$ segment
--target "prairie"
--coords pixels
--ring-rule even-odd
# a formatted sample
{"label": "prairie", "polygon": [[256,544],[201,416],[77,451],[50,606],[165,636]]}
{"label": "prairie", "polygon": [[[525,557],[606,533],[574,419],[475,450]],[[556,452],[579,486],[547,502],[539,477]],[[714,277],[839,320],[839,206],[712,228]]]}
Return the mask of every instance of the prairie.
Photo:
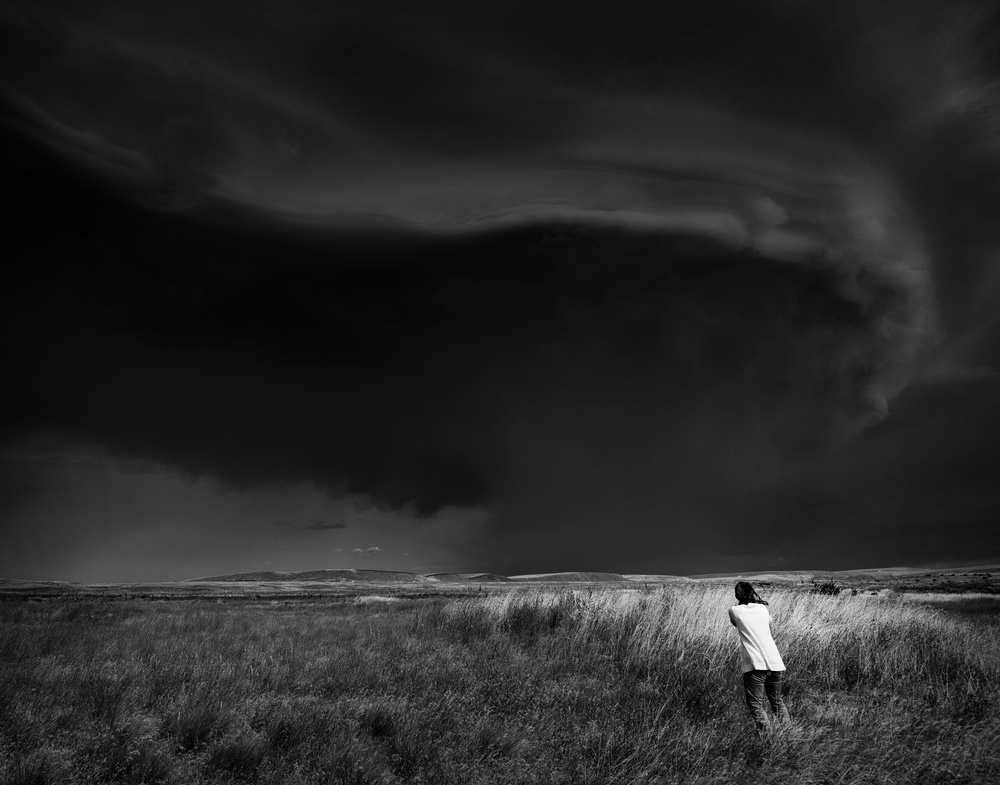
{"label": "prairie", "polygon": [[724,612],[732,602],[729,585],[681,584],[662,587],[488,587],[469,593],[379,594],[266,598],[149,600],[92,596],[0,601],[0,783],[409,783],[979,783],[1000,780],[1000,601],[996,597],[849,593],[830,596],[788,587],[768,590],[775,637],[789,667],[785,692],[794,723],[757,738],[743,708],[737,637]]}

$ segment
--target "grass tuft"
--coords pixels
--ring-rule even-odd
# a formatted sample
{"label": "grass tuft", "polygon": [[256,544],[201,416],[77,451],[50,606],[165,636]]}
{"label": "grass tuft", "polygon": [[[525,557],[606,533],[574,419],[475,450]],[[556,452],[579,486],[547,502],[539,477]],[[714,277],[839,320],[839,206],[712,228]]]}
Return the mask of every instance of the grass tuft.
{"label": "grass tuft", "polygon": [[358,722],[361,729],[373,738],[387,738],[393,736],[396,730],[396,718],[391,708],[384,703],[379,702],[363,708],[358,715]]}
{"label": "grass tuft", "polygon": [[58,781],[54,774],[48,761],[43,755],[36,755],[30,756],[18,756],[11,759],[3,775],[0,779],[0,785],[53,785]]}
{"label": "grass tuft", "polygon": [[208,751],[206,765],[209,771],[222,772],[237,781],[244,782],[256,781],[261,766],[267,755],[267,743],[255,735],[243,735],[216,741]]}
{"label": "grass tuft", "polygon": [[223,701],[206,696],[202,696],[184,701],[167,715],[164,724],[164,730],[175,742],[177,750],[181,752],[196,752],[205,748],[210,742],[219,737],[227,730],[230,718]]}
{"label": "grass tuft", "polygon": [[169,781],[173,767],[172,761],[154,744],[147,739],[137,738],[126,731],[115,730],[98,737],[82,756],[83,764],[82,768],[89,773],[88,780],[95,783],[114,783],[118,785],[158,785]]}

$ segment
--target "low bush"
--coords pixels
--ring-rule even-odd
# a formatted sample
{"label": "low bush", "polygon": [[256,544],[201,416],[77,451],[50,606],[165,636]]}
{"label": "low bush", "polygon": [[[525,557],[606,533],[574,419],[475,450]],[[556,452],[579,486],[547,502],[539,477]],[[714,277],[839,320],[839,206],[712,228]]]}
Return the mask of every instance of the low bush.
{"label": "low bush", "polygon": [[821,583],[815,584],[814,589],[815,592],[822,595],[828,595],[835,596],[841,594],[841,587],[834,582],[825,582]]}

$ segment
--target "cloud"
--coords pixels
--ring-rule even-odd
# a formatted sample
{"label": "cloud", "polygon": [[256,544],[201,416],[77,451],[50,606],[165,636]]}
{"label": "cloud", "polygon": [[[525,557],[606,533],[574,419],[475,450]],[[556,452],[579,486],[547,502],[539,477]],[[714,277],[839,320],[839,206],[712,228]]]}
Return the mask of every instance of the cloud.
{"label": "cloud", "polygon": [[320,520],[304,521],[294,521],[287,520],[274,522],[276,526],[286,527],[296,525],[300,525],[306,528],[314,530],[337,530],[347,528],[348,524],[342,521],[330,522]]}
{"label": "cloud", "polygon": [[313,521],[306,524],[307,528],[315,530],[337,530],[347,528],[348,524],[340,521],[335,522]]}
{"label": "cloud", "polygon": [[648,536],[688,555],[727,541],[741,518],[784,519],[767,496],[802,465],[845,454],[894,423],[894,409],[921,378],[997,366],[997,192],[997,65],[985,53],[991,21],[988,4],[924,2],[917,14],[898,4],[674,4],[627,2],[610,15],[598,5],[491,3],[475,13],[448,1],[436,15],[382,0],[361,10],[293,1],[277,19],[250,7],[238,16],[182,1],[129,18],[24,4],[0,18],[8,96],[3,145],[21,168],[10,176],[13,271],[1,297],[5,367],[18,384],[3,391],[0,439],[101,445],[120,459],[146,459],[239,487],[310,480],[332,495],[354,495],[427,518],[449,507],[476,506],[496,512],[493,536],[518,552],[590,558],[595,536],[614,524],[623,537],[596,555],[625,558]]}
{"label": "cloud", "polygon": [[353,552],[362,555],[370,555],[381,551],[380,547],[376,546],[372,546],[363,549],[361,548],[357,548],[353,549]]}
{"label": "cloud", "polygon": [[[84,159],[96,144],[103,157],[133,161],[129,177],[149,179],[152,191],[172,189],[157,172],[170,170],[212,178],[202,193],[279,215],[308,215],[341,227],[365,217],[447,232],[578,222],[642,232],[693,233],[773,259],[836,271],[842,296],[866,308],[886,285],[893,300],[877,314],[886,350],[869,382],[866,424],[883,416],[939,334],[937,306],[918,217],[863,149],[868,139],[835,126],[817,133],[815,119],[829,103],[851,107],[859,101],[891,121],[897,85],[886,67],[864,77],[866,87],[884,81],[889,104],[862,90],[841,94],[845,69],[835,55],[863,45],[864,37],[852,37],[849,14],[830,12],[849,32],[835,32],[823,15],[805,12],[791,17],[723,2],[682,16],[638,4],[630,9],[659,31],[654,37],[600,17],[590,9],[574,13],[573,29],[594,48],[555,44],[554,31],[564,32],[565,18],[545,12],[536,14],[537,35],[513,42],[507,35],[520,28],[524,7],[494,7],[492,24],[459,15],[460,25],[383,26],[374,16],[319,11],[307,29],[287,21],[279,34],[252,13],[239,21],[240,43],[214,47],[211,31],[195,44],[148,34],[149,30],[180,30],[193,9],[173,8],[160,26],[103,30],[72,14],[60,33],[40,14],[22,11],[37,45],[18,49],[26,72],[44,67],[35,51],[59,51],[70,82],[86,73],[102,94],[141,91],[150,107],[141,124],[126,123],[99,100],[81,106],[65,82],[46,93],[47,106],[103,133],[85,138],[32,103],[21,113],[23,130],[62,149],[76,146]],[[270,83],[251,64],[264,40],[283,57]],[[297,37],[320,34],[343,44],[307,54]],[[756,113],[731,102],[740,85],[752,87],[761,105]],[[467,146],[445,156],[434,141],[444,135]],[[711,19],[713,59],[692,43],[703,38]],[[875,13],[865,24],[891,26],[892,15]],[[672,67],[659,61],[665,41],[671,41]],[[749,48],[745,29],[755,29],[753,57],[738,56]],[[837,115],[850,124],[868,116],[856,111]],[[973,108],[950,107],[964,122]],[[119,84],[125,68],[135,73],[134,81]],[[775,104],[797,106],[798,119]],[[635,91],[657,88],[655,101]],[[411,12],[396,7],[397,21]]]}
{"label": "cloud", "polygon": [[[909,367],[909,339],[900,337],[912,290],[872,273],[856,276],[845,297],[846,274],[835,267],[793,264],[703,239],[611,227],[549,223],[436,241],[423,238],[392,262],[372,235],[366,248],[334,236],[297,247],[280,234],[228,245],[226,260],[209,263],[210,248],[229,239],[222,232],[173,232],[155,251],[161,261],[144,269],[79,267],[58,255],[34,255],[20,272],[22,297],[9,311],[26,328],[7,339],[23,384],[10,393],[8,429],[24,433],[44,429],[74,440],[102,442],[119,455],[156,459],[242,487],[261,482],[316,481],[333,493],[356,493],[428,516],[446,505],[483,504],[505,495],[532,439],[554,440],[557,463],[582,443],[604,444],[596,459],[641,454],[657,438],[693,447],[707,439],[750,439],[779,452],[829,444],[884,416],[885,376]],[[124,258],[144,253],[147,233],[160,231],[140,220],[101,239]],[[341,266],[320,266],[319,260],[332,254]],[[40,293],[41,278],[60,282]],[[522,445],[518,434],[539,433]]]}

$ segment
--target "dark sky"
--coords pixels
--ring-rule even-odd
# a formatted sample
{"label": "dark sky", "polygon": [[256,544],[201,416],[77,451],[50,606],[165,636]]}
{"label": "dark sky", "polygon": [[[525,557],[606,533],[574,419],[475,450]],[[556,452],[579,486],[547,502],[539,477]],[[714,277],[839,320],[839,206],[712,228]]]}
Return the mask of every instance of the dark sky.
{"label": "dark sky", "polygon": [[1000,562],[1000,13],[993,2],[901,1],[495,2],[188,0],[160,3],[14,0],[0,4],[0,158],[5,200],[0,297],[0,577],[96,581],[168,580],[239,571],[361,567],[510,574],[579,569],[653,574]]}

